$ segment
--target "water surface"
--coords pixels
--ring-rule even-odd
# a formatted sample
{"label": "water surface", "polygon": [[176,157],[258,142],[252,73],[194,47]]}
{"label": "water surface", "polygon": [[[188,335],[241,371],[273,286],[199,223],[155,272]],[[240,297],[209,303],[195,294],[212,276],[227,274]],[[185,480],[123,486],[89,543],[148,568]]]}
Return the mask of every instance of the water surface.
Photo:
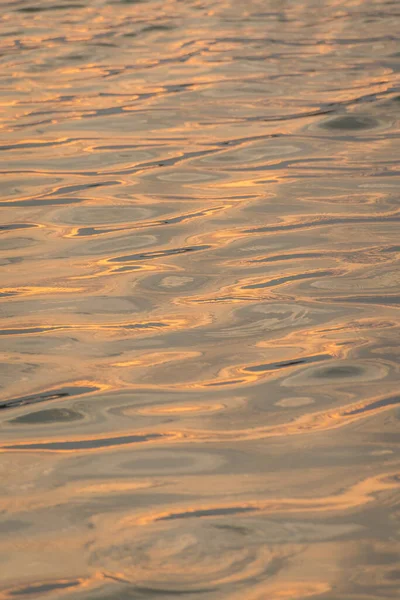
{"label": "water surface", "polygon": [[185,599],[228,600],[378,600],[398,598],[400,584],[399,339],[400,270],[399,265],[400,5],[391,0],[143,0],[2,0],[0,17],[1,111],[0,286],[0,462],[2,489],[0,500],[0,599],[99,600]]}

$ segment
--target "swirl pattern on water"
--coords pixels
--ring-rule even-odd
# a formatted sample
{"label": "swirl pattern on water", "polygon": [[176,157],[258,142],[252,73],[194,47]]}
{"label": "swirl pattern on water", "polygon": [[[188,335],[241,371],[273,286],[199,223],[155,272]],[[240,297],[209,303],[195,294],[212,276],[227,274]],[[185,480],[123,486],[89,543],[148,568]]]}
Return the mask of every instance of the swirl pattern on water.
{"label": "swirl pattern on water", "polygon": [[0,461],[3,489],[0,499],[0,598],[132,600],[160,597],[247,600],[368,600],[397,599],[400,575],[399,516],[399,253],[398,153],[400,148],[399,7],[393,0],[222,0],[40,0],[4,0],[0,16],[1,82],[0,315],[0,400],[1,418]]}

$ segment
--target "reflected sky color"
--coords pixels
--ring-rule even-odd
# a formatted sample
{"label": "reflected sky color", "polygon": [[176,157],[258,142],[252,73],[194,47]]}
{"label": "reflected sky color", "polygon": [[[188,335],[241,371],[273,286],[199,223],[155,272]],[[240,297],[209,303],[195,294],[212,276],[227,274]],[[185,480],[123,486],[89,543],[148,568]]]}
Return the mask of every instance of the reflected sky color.
{"label": "reflected sky color", "polygon": [[0,467],[2,486],[0,497],[0,600],[145,600],[150,598],[224,600],[397,600],[400,580],[399,506],[399,221],[399,6],[391,0],[187,0],[40,0],[6,0],[1,4],[0,197]]}

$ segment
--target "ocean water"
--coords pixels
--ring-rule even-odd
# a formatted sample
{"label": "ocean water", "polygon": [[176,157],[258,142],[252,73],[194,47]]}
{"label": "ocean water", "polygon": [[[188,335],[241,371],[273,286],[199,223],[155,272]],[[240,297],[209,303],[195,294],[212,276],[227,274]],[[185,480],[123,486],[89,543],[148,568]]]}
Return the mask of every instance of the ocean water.
{"label": "ocean water", "polygon": [[0,600],[304,600],[383,600],[400,598],[399,326],[400,274],[399,140],[400,132],[400,3],[395,0],[0,0],[0,316]]}

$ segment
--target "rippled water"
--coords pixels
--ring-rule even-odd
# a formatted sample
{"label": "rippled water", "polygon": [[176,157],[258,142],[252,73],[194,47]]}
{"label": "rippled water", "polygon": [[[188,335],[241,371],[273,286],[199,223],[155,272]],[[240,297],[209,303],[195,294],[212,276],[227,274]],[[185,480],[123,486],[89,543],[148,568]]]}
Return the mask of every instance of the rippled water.
{"label": "rippled water", "polygon": [[397,0],[148,0],[2,0],[0,13],[1,87],[0,313],[1,471],[0,537],[1,599],[135,600],[149,598],[226,600],[377,600],[400,597],[399,351],[399,218],[400,5]]}

